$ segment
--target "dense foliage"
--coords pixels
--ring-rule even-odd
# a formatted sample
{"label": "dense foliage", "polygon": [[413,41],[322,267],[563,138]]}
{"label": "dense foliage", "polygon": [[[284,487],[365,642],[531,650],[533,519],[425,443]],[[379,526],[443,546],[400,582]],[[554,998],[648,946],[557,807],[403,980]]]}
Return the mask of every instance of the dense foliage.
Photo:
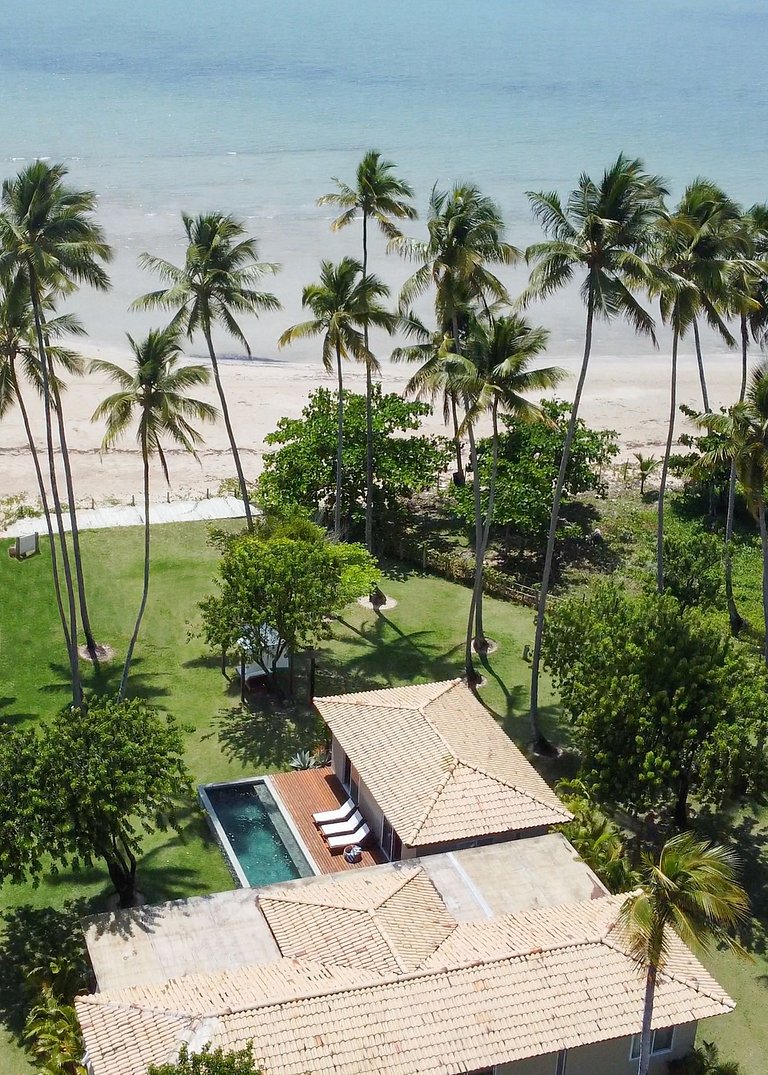
{"label": "dense foliage", "polygon": [[159,1065],[151,1065],[148,1070],[148,1075],[262,1075],[254,1060],[251,1047],[232,1052],[226,1052],[220,1048],[213,1050],[206,1046],[200,1053],[192,1053],[185,1044],[181,1049],[176,1062]]}
{"label": "dense foliage", "polygon": [[144,835],[173,823],[174,807],[180,794],[189,789],[189,779],[183,760],[183,741],[180,728],[170,715],[162,714],[139,699],[118,702],[108,698],[90,697],[78,710],[65,710],[43,729],[9,730],[0,738],[0,878],[14,881],[37,880],[47,869],[54,874],[60,866],[77,869],[102,859],[124,906],[135,899],[137,856],[140,852]]}
{"label": "dense foliage", "polygon": [[297,515],[283,522],[270,519],[254,532],[224,540],[224,550],[217,581],[218,593],[201,602],[202,634],[207,643],[220,651],[223,661],[229,652],[235,651],[247,660],[259,663],[268,676],[273,677],[278,660],[285,654],[293,654],[314,644],[327,634],[327,619],[357,598],[370,594],[377,584],[380,576],[374,561],[361,545],[331,543],[320,528]]}
{"label": "dense foliage", "polygon": [[664,535],[664,582],[666,591],[677,599],[682,608],[692,607],[709,608],[718,604],[723,595],[722,560],[723,551],[722,540],[716,535],[696,527],[668,526]]}
{"label": "dense foliage", "polygon": [[724,637],[696,610],[683,610],[673,597],[651,594],[634,597],[611,583],[600,583],[585,597],[569,598],[550,611],[545,646],[546,661],[553,674],[583,758],[583,780],[601,801],[616,802],[634,810],[672,802],[678,823],[686,824],[688,796],[694,790],[700,800],[718,803],[745,790],[759,787],[764,779],[768,702],[766,672],[748,653]]}
{"label": "dense foliage", "polygon": [[[265,456],[263,473],[259,481],[258,500],[264,508],[280,511],[297,505],[315,514],[328,511],[335,494],[335,473],[337,446],[337,415],[335,394],[324,388],[312,392],[299,420],[283,418],[265,441],[276,449]],[[443,438],[405,435],[417,432],[422,418],[431,412],[427,404],[408,402],[395,394],[382,394],[379,385],[372,388],[373,418],[373,526],[376,533],[399,517],[402,499],[432,486],[449,459],[450,453]],[[345,391],[342,517],[350,531],[357,534],[364,524],[366,477],[366,405],[364,396]]]}
{"label": "dense foliage", "polygon": [[[555,399],[542,401],[542,408],[548,422],[524,422],[505,416],[500,419],[507,430],[499,437],[499,456],[493,519],[495,526],[509,528],[523,547],[538,547],[546,538],[552,506],[552,489],[558,473],[570,414],[570,404]],[[605,493],[605,469],[618,451],[615,432],[589,429],[582,419],[578,419],[570,452],[564,488],[564,499],[586,492]],[[471,489],[464,487],[453,492],[460,515],[470,523],[475,516]],[[478,445],[478,458],[482,487],[486,489],[491,465],[491,440],[481,440]]]}

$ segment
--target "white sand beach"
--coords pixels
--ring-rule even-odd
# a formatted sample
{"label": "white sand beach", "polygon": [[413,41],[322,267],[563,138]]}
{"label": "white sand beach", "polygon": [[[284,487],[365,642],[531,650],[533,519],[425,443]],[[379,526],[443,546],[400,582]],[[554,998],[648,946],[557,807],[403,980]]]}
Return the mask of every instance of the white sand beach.
{"label": "white sand beach", "polygon": [[[669,358],[665,353],[632,357],[593,356],[582,407],[583,418],[591,425],[618,431],[623,459],[638,451],[660,455],[663,450],[669,406]],[[226,361],[220,366],[235,429],[248,477],[255,478],[261,470],[265,436],[273,430],[281,416],[298,416],[310,391],[319,384],[336,385],[319,365],[281,359],[244,362]],[[127,502],[141,493],[141,467],[136,443],[129,437],[107,456],[99,453],[103,428],[90,421],[99,399],[113,390],[105,378],[90,375],[73,383],[64,400],[76,489],[80,503]],[[206,444],[198,462],[181,452],[169,451],[172,498],[214,494],[221,480],[233,474],[223,422],[205,429]],[[34,502],[36,483],[20,416],[14,411],[0,424],[0,497],[24,493]],[[713,406],[730,404],[738,393],[739,363],[737,355],[717,355],[707,358],[708,385]],[[700,406],[700,390],[693,356],[686,351],[680,358],[679,402]],[[386,391],[401,392],[411,370],[403,365],[384,364],[383,385]],[[548,361],[564,366],[570,373],[557,394],[566,399],[573,396],[579,359],[548,356]],[[350,390],[364,391],[364,376],[360,367],[349,366],[345,378]],[[92,348],[88,354],[125,364],[129,358],[124,352]],[[158,469],[154,477],[153,500],[166,499],[166,486]],[[439,415],[434,415],[423,424],[428,432],[445,432]],[[213,384],[201,395],[217,403]],[[42,445],[42,432],[38,424],[37,433]],[[679,432],[685,427],[679,415]]]}

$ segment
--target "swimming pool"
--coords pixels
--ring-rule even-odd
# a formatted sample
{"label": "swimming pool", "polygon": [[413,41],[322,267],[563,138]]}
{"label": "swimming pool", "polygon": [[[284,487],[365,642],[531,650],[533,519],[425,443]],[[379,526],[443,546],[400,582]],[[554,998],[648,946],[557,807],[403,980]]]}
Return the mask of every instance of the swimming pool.
{"label": "swimming pool", "polygon": [[204,785],[198,788],[199,797],[210,818],[214,830],[235,876],[243,887],[256,887],[312,875],[316,872],[278,805],[264,778]]}

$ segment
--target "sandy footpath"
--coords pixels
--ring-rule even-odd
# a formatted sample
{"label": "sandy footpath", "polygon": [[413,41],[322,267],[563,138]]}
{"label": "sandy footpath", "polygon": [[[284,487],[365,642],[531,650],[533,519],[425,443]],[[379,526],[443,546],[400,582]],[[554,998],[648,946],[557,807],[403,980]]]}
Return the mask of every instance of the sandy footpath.
{"label": "sandy footpath", "polygon": [[[587,422],[597,427],[614,429],[619,433],[623,459],[636,451],[662,453],[669,407],[669,359],[665,354],[612,358],[597,354],[592,361],[581,412]],[[248,476],[255,477],[261,469],[265,435],[274,429],[280,416],[298,416],[309,392],[319,384],[335,385],[319,365],[279,360],[222,363],[222,374],[236,434]],[[103,429],[90,421],[98,401],[114,389],[104,378],[90,375],[73,383],[66,395],[65,406],[76,489],[81,502],[127,501],[141,492],[141,467],[135,440],[127,436],[119,448],[102,457],[99,449]],[[169,451],[172,497],[214,493],[222,479],[233,474],[223,422],[205,429],[206,443],[198,462],[181,452]],[[34,499],[35,479],[19,414],[13,411],[0,422],[0,497],[24,492]],[[713,355],[706,360],[712,405],[730,404],[738,393],[739,363],[736,355]],[[700,391],[693,356],[686,352],[681,355],[679,401],[700,407]],[[411,370],[404,366],[385,364],[382,381],[386,391],[401,392]],[[557,393],[564,398],[573,398],[578,359],[548,356],[548,362],[562,365],[571,374]],[[347,386],[356,391],[365,390],[362,369],[350,366],[346,374]],[[127,364],[125,353],[93,348],[88,354]],[[162,475],[156,472],[154,500],[166,497]],[[426,431],[444,432],[439,415],[425,421]],[[200,394],[217,403],[214,385]]]}

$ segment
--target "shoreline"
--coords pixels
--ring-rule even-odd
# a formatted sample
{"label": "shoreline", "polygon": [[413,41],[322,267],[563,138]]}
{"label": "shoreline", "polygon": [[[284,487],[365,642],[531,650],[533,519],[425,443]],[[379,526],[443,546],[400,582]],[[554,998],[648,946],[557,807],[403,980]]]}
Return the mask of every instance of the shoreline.
{"label": "shoreline", "polygon": [[[589,426],[617,431],[620,447],[619,464],[638,451],[659,456],[663,451],[669,411],[669,357],[660,351],[652,355],[618,356],[596,354],[592,357],[580,413]],[[335,378],[324,373],[320,362],[292,359],[287,352],[285,357],[227,357],[219,360],[236,437],[248,479],[256,478],[261,470],[265,436],[274,430],[280,417],[298,417],[310,391],[319,386],[335,387]],[[89,420],[98,403],[112,388],[105,378],[89,374],[71,384],[64,398],[74,480],[79,504],[125,503],[141,494],[141,462],[135,439],[130,433],[117,448],[102,456],[100,452],[102,429]],[[199,464],[184,452],[168,450],[172,499],[216,495],[221,481],[234,475],[222,420],[202,429],[206,442],[199,454]],[[24,494],[35,504],[37,487],[20,415],[15,408],[0,423],[0,498]],[[729,405],[737,397],[740,374],[738,354],[704,356],[712,406]],[[700,407],[700,389],[694,354],[683,351],[680,356],[678,402]],[[568,376],[554,394],[572,400],[580,359],[550,354],[542,361],[566,368]],[[383,361],[381,381],[385,392],[401,392],[413,367]],[[80,348],[86,358],[101,357],[122,365],[129,361],[128,353],[117,348],[87,346]],[[345,371],[345,384],[354,392],[364,391],[365,379],[363,368],[349,364]],[[166,500],[167,488],[158,467],[152,471],[153,500]],[[427,433],[446,434],[440,415],[425,418],[422,428]],[[37,444],[43,444],[40,414],[35,412],[33,425]],[[217,405],[213,383],[198,395]],[[677,434],[690,427],[678,410]],[[29,398],[30,410],[37,412],[36,402]],[[480,422],[481,436],[488,432]],[[760,356],[756,350],[751,364]]]}

